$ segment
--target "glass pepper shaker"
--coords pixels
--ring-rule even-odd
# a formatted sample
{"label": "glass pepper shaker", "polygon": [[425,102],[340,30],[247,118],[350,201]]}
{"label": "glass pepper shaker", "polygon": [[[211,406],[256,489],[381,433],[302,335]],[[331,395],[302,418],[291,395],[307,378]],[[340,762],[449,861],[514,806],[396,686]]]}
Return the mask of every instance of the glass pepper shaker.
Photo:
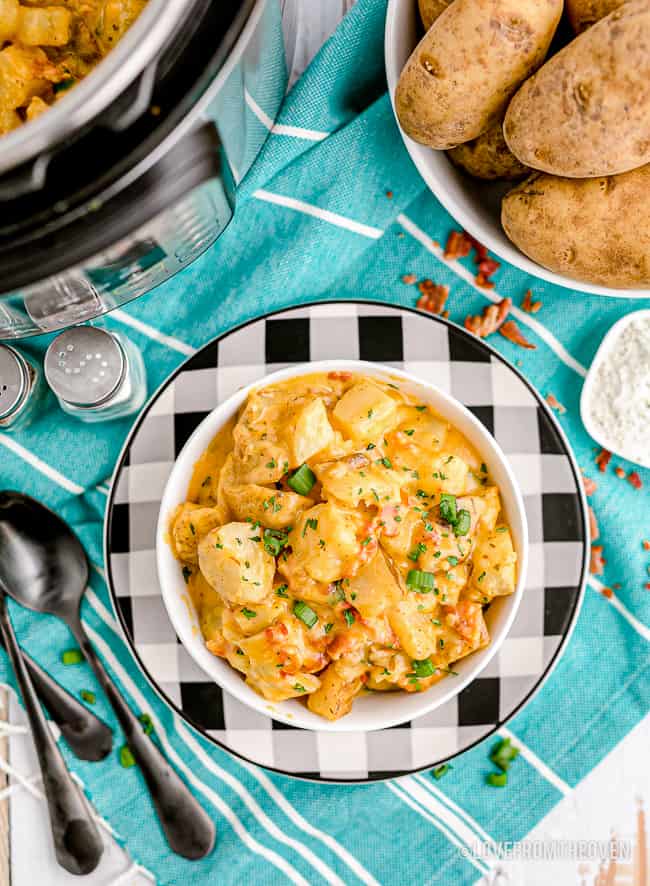
{"label": "glass pepper shaker", "polygon": [[92,326],[77,326],[63,332],[52,341],[45,354],[44,368],[47,381],[65,412],[86,422],[99,422],[124,417],[137,411],[143,405],[146,395],[146,373],[141,353],[127,337]]}
{"label": "glass pepper shaker", "polygon": [[40,372],[30,361],[13,348],[6,345],[0,345],[0,432],[12,432],[26,427],[35,416],[38,407],[46,397],[47,391]]}

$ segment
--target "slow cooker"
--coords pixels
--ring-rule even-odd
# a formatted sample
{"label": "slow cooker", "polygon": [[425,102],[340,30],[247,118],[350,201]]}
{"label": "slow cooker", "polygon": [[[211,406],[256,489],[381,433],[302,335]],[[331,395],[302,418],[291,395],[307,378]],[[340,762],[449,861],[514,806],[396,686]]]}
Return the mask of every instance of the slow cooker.
{"label": "slow cooker", "polygon": [[233,216],[237,187],[261,149],[285,93],[286,81],[281,16],[278,0],[150,0],[129,31],[94,71],[40,117],[0,138],[0,340],[20,339],[90,320],[145,293],[185,267],[217,239]]}

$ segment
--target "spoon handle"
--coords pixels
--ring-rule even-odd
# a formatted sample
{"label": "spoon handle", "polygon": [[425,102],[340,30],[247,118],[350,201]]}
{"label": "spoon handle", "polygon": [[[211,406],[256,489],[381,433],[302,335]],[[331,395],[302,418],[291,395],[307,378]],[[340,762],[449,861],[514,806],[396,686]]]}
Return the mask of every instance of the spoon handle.
{"label": "spoon handle", "polygon": [[89,710],[60,685],[46,672],[23,650],[22,655],[30,675],[34,687],[41,701],[50,713],[52,719],[58,726],[69,747],[78,758],[87,761],[98,761],[104,759],[112,750],[112,733],[108,725]]}
{"label": "spoon handle", "polygon": [[103,853],[103,843],[84,797],[74,782],[50,731],[41,708],[15,636],[6,606],[5,594],[0,591],[0,630],[15,673],[29,721],[43,779],[43,785],[47,802],[56,857],[61,867],[73,874],[80,875],[91,873],[97,866]]}
{"label": "spoon handle", "polygon": [[159,748],[144,732],[141,723],[129,708],[106,672],[95,652],[79,619],[68,622],[83,654],[92,667],[114,710],[124,732],[127,743],[144,777],[161,825],[171,849],[176,853],[188,859],[199,859],[204,857],[213,849],[216,833],[215,825],[178,775],[165,758]]}

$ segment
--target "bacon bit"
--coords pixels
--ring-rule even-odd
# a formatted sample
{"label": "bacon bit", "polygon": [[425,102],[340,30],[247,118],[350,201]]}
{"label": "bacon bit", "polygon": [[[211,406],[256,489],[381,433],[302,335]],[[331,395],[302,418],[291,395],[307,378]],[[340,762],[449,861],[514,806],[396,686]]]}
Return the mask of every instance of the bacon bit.
{"label": "bacon bit", "polygon": [[616,476],[620,479],[626,478],[625,477],[625,472],[623,468],[619,466],[615,468],[614,472]]}
{"label": "bacon bit", "polygon": [[547,403],[552,409],[557,410],[559,414],[565,414],[567,411],[565,406],[559,402],[555,396],[550,392],[545,399]]}
{"label": "bacon bit", "polygon": [[[595,493],[597,489],[597,485],[595,481],[588,477],[583,474],[582,478],[585,494],[588,497]],[[650,545],[648,549],[650,550]]]}
{"label": "bacon bit", "polygon": [[467,330],[480,337],[484,338],[497,331],[504,322],[512,305],[512,300],[509,298],[504,298],[500,303],[488,305],[483,311],[480,316],[473,316],[469,315],[465,318],[464,325]]}
{"label": "bacon bit", "polygon": [[475,277],[475,281],[476,285],[482,288],[487,289],[494,289],[495,285],[493,281],[489,280],[485,275],[479,272]]}
{"label": "bacon bit", "polygon": [[392,537],[398,535],[400,530],[400,524],[394,519],[398,514],[399,508],[395,505],[385,505],[378,514],[380,523],[383,523],[383,534],[388,537]]}
{"label": "bacon bit", "polygon": [[589,526],[589,530],[590,538],[592,542],[597,541],[599,537],[599,528],[595,514],[591,506],[588,506]]}
{"label": "bacon bit", "polygon": [[417,308],[428,312],[437,315],[441,313],[449,296],[449,286],[436,284],[432,281],[427,279],[422,281],[418,285],[418,289],[422,293],[416,304]]}
{"label": "bacon bit", "polygon": [[219,638],[206,641],[206,649],[214,655],[220,657],[225,658],[227,653],[227,648],[226,643],[223,637],[219,637]]}
{"label": "bacon bit", "polygon": [[613,589],[618,590],[621,588],[621,584],[619,583],[614,583],[612,586]]}
{"label": "bacon bit", "polygon": [[602,575],[604,571],[604,567],[606,562],[602,556],[603,546],[601,545],[595,545],[591,547],[590,568],[590,573],[593,575]]}
{"label": "bacon bit", "polygon": [[642,543],[642,546],[645,551],[650,551],[650,541],[646,540],[645,539]]}
{"label": "bacon bit", "polygon": [[402,276],[402,282],[407,285],[413,285],[417,280],[417,275],[410,273]]}
{"label": "bacon bit", "polygon": [[541,309],[542,305],[541,301],[532,302],[532,290],[528,289],[526,292],[521,306],[523,310],[528,313],[535,314]]}
{"label": "bacon bit", "polygon": [[646,582],[645,588],[648,590],[650,590],[650,582],[648,582],[647,584]]}
{"label": "bacon bit", "polygon": [[450,314],[449,310],[444,310],[441,314],[440,316],[445,319],[448,319],[450,315]]}
{"label": "bacon bit", "polygon": [[612,457],[612,453],[605,449],[601,449],[598,455],[595,460],[600,472],[605,472],[607,468]]}
{"label": "bacon bit", "polygon": [[446,259],[454,260],[468,256],[472,247],[472,242],[469,236],[464,232],[456,231],[452,231],[448,237],[443,256]]}
{"label": "bacon bit", "polygon": [[509,320],[502,325],[499,330],[500,334],[513,343],[526,349],[536,349],[536,345],[528,341],[522,333],[514,320]]}
{"label": "bacon bit", "polygon": [[392,190],[388,190],[387,192],[386,190],[386,196],[388,199],[392,199],[393,197],[393,192]]}
{"label": "bacon bit", "polygon": [[629,474],[627,478],[629,483],[637,490],[642,488],[643,484],[638,472],[634,471]]}
{"label": "bacon bit", "polygon": [[328,378],[332,380],[349,381],[352,377],[352,373],[345,371],[332,371],[328,373]]}
{"label": "bacon bit", "polygon": [[612,590],[608,587],[604,587],[601,592],[603,596],[607,598],[607,599],[611,599],[613,595],[613,594]]}
{"label": "bacon bit", "polygon": [[275,643],[280,643],[288,637],[288,628],[283,622],[279,622],[265,629],[265,639],[271,644]]}

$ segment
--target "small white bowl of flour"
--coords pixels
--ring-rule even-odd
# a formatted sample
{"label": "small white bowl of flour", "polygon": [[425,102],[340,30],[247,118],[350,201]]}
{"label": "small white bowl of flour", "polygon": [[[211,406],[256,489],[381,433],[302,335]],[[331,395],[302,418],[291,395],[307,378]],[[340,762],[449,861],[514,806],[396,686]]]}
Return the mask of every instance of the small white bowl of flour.
{"label": "small white bowl of flour", "polygon": [[580,406],[582,419],[588,433],[606,449],[628,460],[650,469],[650,309],[631,313],[614,324],[604,338],[595,356],[583,387]]}

